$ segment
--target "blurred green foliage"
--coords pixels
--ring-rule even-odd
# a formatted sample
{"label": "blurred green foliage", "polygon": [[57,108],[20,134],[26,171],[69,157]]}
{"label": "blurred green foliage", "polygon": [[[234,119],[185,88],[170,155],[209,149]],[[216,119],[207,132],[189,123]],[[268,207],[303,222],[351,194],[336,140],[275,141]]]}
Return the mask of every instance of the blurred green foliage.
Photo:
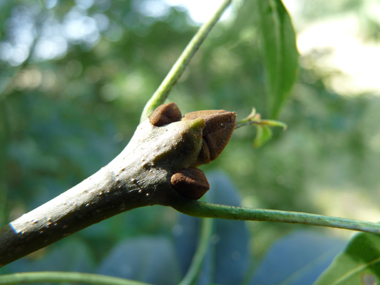
{"label": "blurred green foliage", "polygon": [[[4,1],[0,4],[0,94],[0,226],[63,192],[93,173],[108,162],[121,151],[131,137],[138,123],[142,109],[197,29],[191,22],[184,10],[167,6],[159,0],[154,14],[146,7],[151,1],[111,1],[107,0],[79,1]],[[218,160],[201,168],[205,171],[221,169],[227,172],[243,197],[243,205],[255,207],[321,213],[330,207],[344,207],[345,200],[324,200],[318,190],[331,189],[339,193],[346,189],[352,189],[374,204],[380,203],[378,175],[380,156],[379,98],[370,94],[347,97],[337,94],[324,84],[333,73],[316,70],[309,66],[300,68],[298,80],[278,119],[288,124],[288,131],[274,129],[272,140],[260,149],[253,148],[254,128],[247,127],[236,130],[229,144]],[[264,62],[251,5],[253,1],[246,1],[238,8],[234,20],[218,24],[194,58],[189,67],[171,93],[169,99],[177,103],[183,113],[205,109],[223,109],[236,111],[239,119],[247,117],[253,105],[264,118],[270,115],[267,110]],[[174,210],[157,207],[136,210],[114,217],[68,238],[86,242],[95,260],[100,261],[117,242],[140,234],[169,236],[177,217]],[[252,253],[260,257],[272,242],[297,226],[250,223],[249,228],[254,235]],[[304,23],[329,15],[352,11],[366,1],[325,1],[320,0],[321,5],[304,4]],[[58,245],[53,245],[33,257],[41,256]],[[372,35],[376,35],[376,24],[369,32],[363,24],[363,29]],[[310,55],[306,60],[320,60],[318,56]]]}

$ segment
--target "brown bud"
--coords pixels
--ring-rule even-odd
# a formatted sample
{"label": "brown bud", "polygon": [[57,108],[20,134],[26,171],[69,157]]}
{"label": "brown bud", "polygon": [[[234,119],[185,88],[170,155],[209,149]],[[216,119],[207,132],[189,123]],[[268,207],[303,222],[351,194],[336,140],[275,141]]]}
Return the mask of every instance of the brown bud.
{"label": "brown bud", "polygon": [[198,118],[203,118],[205,122],[205,127],[202,134],[203,140],[202,148],[200,152],[198,161],[199,165],[208,163],[213,160],[216,159],[223,150],[227,144],[233,132],[236,122],[236,113],[222,110],[208,110],[206,111],[200,111],[188,113],[184,116],[182,120],[192,120]]}
{"label": "brown bud", "polygon": [[173,187],[179,194],[188,198],[194,199],[198,200],[200,198],[209,190],[210,186],[206,177],[202,170],[194,168],[189,168],[191,169],[182,170],[174,174],[171,178],[171,183]]}
{"label": "brown bud", "polygon": [[167,103],[169,104],[164,104],[157,107],[149,119],[150,123],[155,126],[161,126],[174,122],[181,120],[181,113],[178,107],[175,103]]}

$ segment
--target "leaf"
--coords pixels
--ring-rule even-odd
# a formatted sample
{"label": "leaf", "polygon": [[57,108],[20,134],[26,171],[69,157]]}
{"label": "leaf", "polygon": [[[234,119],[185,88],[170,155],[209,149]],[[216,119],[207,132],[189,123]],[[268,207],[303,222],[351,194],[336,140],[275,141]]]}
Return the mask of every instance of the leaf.
{"label": "leaf", "polygon": [[361,233],[354,236],[349,243],[346,249],[339,255],[336,258],[332,264],[320,277],[314,285],[331,284],[347,285],[350,284],[376,284],[376,280],[379,280],[380,276],[380,236],[366,233]]}
{"label": "leaf", "polygon": [[256,0],[256,16],[260,30],[260,33],[266,68],[268,98],[270,115],[273,119],[277,117],[283,104],[287,97],[297,77],[298,57],[299,55],[297,50],[295,32],[289,15],[281,0]]}
{"label": "leaf", "polygon": [[[298,285],[311,284],[316,280],[323,270],[329,266],[333,259],[345,246],[346,242],[342,240],[321,235],[307,231],[297,231],[275,242],[269,250],[261,262],[257,267],[248,285],[255,285],[259,284],[264,285],[278,284],[287,285]],[[326,282],[324,285],[332,283]]]}
{"label": "leaf", "polygon": [[284,131],[285,130],[287,129],[287,125],[284,123],[279,121],[271,120],[260,120],[260,124],[263,125],[273,127],[282,127]]}
{"label": "leaf", "polygon": [[259,147],[266,143],[268,141],[269,141],[272,136],[272,131],[266,126],[262,126],[258,125],[257,127],[256,125],[257,131],[256,136],[254,140],[254,147],[258,148]]}
{"label": "leaf", "polygon": [[[213,267],[215,276],[214,283],[219,284],[241,284],[245,276],[248,269],[250,256],[249,245],[250,235],[246,226],[246,222],[242,221],[215,219],[215,231],[211,241],[214,242],[213,255]],[[209,202],[219,204],[235,206],[241,206],[241,198],[237,190],[228,176],[220,172],[214,172],[207,175],[211,186],[209,191],[206,195]]]}
{"label": "leaf", "polygon": [[[249,267],[250,256],[249,245],[250,236],[244,221],[225,220],[215,219],[214,222],[213,232],[208,251],[205,256],[199,276],[197,284],[242,284],[243,281]],[[184,274],[189,267],[198,242],[200,225],[200,219],[180,214],[178,223],[174,228],[175,242],[181,268]],[[238,192],[228,177],[224,174],[220,172],[215,172],[211,173],[207,173],[211,187],[206,196],[208,202],[237,206],[241,206],[241,199]]]}
{"label": "leaf", "polygon": [[42,250],[41,252],[47,251],[48,252],[43,259],[34,260],[26,258],[19,259],[5,267],[7,273],[12,273],[34,271],[64,271],[87,272],[92,272],[94,265],[94,259],[86,244],[82,241],[74,238],[69,241],[64,241],[57,247],[52,250],[46,249]]}
{"label": "leaf", "polygon": [[118,277],[136,280],[153,284],[163,284],[167,285],[172,284],[178,284],[179,280],[179,268],[177,259],[171,242],[166,237],[141,237],[137,239],[126,240],[118,244],[102,262],[97,273]]}

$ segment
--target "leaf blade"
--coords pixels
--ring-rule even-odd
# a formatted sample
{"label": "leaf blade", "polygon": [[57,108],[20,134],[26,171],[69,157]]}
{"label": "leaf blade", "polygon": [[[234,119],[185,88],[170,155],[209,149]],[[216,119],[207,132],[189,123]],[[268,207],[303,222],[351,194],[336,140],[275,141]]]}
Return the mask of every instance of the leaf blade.
{"label": "leaf blade", "polygon": [[257,148],[258,148],[263,145],[270,140],[272,136],[272,132],[271,129],[266,126],[264,126],[258,125],[257,127],[256,125],[257,131],[257,132],[256,136],[254,140],[254,147]]}
{"label": "leaf blade", "polygon": [[277,118],[283,104],[287,98],[297,77],[298,61],[298,51],[296,45],[296,38],[294,29],[289,15],[281,0],[270,0],[266,1],[256,0],[256,17],[260,31],[263,52],[266,69],[267,87],[270,117]]}
{"label": "leaf blade", "polygon": [[264,257],[258,265],[249,282],[248,285],[265,284],[289,284],[296,285],[311,284],[315,281],[323,270],[327,268],[335,256],[346,246],[346,241],[339,239],[319,234],[309,231],[296,231],[279,239],[270,247]]}
{"label": "leaf blade", "polygon": [[329,268],[326,269],[318,279],[314,285],[331,284],[360,284],[364,281],[372,278],[375,279],[380,277],[380,236],[366,233],[361,233],[354,236],[349,243],[344,251],[339,255],[336,258]]}

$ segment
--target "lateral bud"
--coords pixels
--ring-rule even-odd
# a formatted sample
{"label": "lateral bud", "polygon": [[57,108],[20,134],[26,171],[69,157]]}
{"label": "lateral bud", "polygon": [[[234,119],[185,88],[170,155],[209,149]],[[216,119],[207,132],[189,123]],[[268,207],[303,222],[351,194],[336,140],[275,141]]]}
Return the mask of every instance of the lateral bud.
{"label": "lateral bud", "polygon": [[188,198],[198,200],[209,190],[210,186],[208,181],[203,171],[199,169],[193,168],[189,168],[191,169],[182,170],[176,173],[171,176],[171,183],[173,187],[179,194]]}
{"label": "lateral bud", "polygon": [[158,127],[161,126],[166,125],[173,122],[180,121],[182,116],[180,111],[178,107],[175,103],[167,103],[169,104],[165,104],[158,106],[150,117],[149,120],[151,124]]}

